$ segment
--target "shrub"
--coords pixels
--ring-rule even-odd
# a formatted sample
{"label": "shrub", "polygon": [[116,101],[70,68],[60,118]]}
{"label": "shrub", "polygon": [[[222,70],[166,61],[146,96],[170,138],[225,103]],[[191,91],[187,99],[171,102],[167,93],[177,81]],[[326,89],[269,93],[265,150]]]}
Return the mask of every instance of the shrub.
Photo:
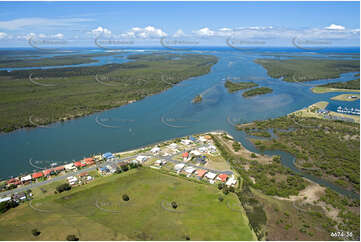
{"label": "shrub", "polygon": [[129,201],[130,198],[129,197],[127,194],[123,194],[122,197],[123,200],[125,201]]}
{"label": "shrub", "polygon": [[60,193],[64,191],[66,191],[71,190],[71,186],[67,183],[63,183],[65,184],[62,184],[56,187],[56,191]]}
{"label": "shrub", "polygon": [[78,238],[74,235],[68,235],[66,238],[67,241],[77,241],[80,239]]}
{"label": "shrub", "polygon": [[175,209],[179,206],[177,204],[174,200],[172,203],[171,201],[171,206]]}
{"label": "shrub", "polygon": [[31,231],[33,236],[37,236],[40,235],[41,232],[37,229],[32,229],[32,231]]}
{"label": "shrub", "polygon": [[219,183],[218,185],[218,189],[221,190],[223,189],[224,185],[223,183]]}
{"label": "shrub", "polygon": [[221,202],[225,199],[221,196],[217,198],[219,199],[218,200]]}
{"label": "shrub", "polygon": [[252,158],[256,158],[258,156],[254,153],[252,153],[251,156]]}
{"label": "shrub", "polygon": [[129,170],[129,167],[126,165],[122,165],[121,168],[122,171],[125,172]]}

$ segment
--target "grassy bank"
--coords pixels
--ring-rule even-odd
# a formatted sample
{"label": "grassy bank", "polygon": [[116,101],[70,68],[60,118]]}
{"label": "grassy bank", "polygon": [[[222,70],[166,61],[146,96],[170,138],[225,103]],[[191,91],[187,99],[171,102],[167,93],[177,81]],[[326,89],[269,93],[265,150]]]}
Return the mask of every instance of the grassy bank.
{"label": "grassy bank", "polygon": [[[148,168],[143,168],[108,177],[101,178],[102,182],[75,188],[70,191],[55,195],[50,195],[33,201],[32,205],[39,209],[55,211],[46,213],[37,212],[25,204],[0,215],[0,235],[3,240],[65,240],[66,235],[74,234],[82,240],[186,240],[187,236],[190,240],[251,240],[255,239],[248,226],[248,221],[243,211],[236,212],[230,208],[239,208],[239,202],[235,194],[231,193],[225,195],[214,186],[194,183],[181,178],[163,174]],[[41,233],[38,237],[34,237],[30,231],[36,227]],[[169,205],[171,201],[176,201],[179,206],[175,210]],[[127,194],[130,199],[127,203],[122,200],[122,194]],[[219,195],[224,197],[223,203],[218,200]]]}

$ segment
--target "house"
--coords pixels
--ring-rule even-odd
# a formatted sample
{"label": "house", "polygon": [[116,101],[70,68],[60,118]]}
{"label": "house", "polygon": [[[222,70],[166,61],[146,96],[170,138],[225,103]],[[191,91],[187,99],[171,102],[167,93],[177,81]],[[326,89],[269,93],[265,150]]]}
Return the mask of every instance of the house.
{"label": "house", "polygon": [[13,195],[13,200],[17,201],[18,202],[26,200],[27,197],[26,196],[25,192],[19,192],[21,193],[17,193]]}
{"label": "house", "polygon": [[60,166],[53,168],[53,171],[57,172],[61,172],[61,171],[65,170],[65,166]]}
{"label": "house", "polygon": [[207,178],[211,180],[214,180],[216,177],[218,175],[212,172],[208,172],[205,176]]}
{"label": "house", "polygon": [[151,151],[152,153],[156,153],[160,152],[161,149],[159,147],[155,146],[155,147],[151,149]]}
{"label": "house", "polygon": [[207,173],[207,170],[199,169],[196,171],[197,176],[201,178]]}
{"label": "house", "polygon": [[175,165],[174,168],[177,172],[179,172],[184,168],[185,164],[183,163],[179,163]]}
{"label": "house", "polygon": [[112,164],[113,165],[107,165],[106,167],[109,171],[111,173],[115,173],[117,169],[116,165]]}
{"label": "house", "polygon": [[185,168],[184,171],[189,174],[193,174],[196,169],[193,167],[189,166]]}
{"label": "house", "polygon": [[95,163],[95,162],[93,158],[84,158],[84,160],[83,160],[85,164],[90,165],[96,164]]}
{"label": "house", "polygon": [[190,140],[193,142],[196,142],[196,138],[194,136],[190,136],[189,139]]}
{"label": "house", "polygon": [[198,140],[203,143],[207,142],[207,140],[204,136],[200,136]]}
{"label": "house", "polygon": [[212,140],[212,137],[210,135],[206,135],[203,137],[207,140]]}
{"label": "house", "polygon": [[80,161],[76,161],[78,162],[74,162],[74,166],[78,168],[85,167],[86,165],[86,164]]}
{"label": "house", "polygon": [[231,178],[230,177],[226,183],[227,186],[234,186],[237,182],[237,181],[234,177],[233,175]]}
{"label": "house", "polygon": [[108,153],[105,153],[101,156],[106,159],[110,159],[114,158],[114,155],[110,152],[106,152]]}
{"label": "house", "polygon": [[32,180],[32,179],[31,175],[26,175],[28,176],[25,176],[21,178],[21,182],[26,182]]}
{"label": "house", "polygon": [[67,170],[72,170],[76,168],[73,163],[68,163],[70,164],[67,164],[63,167]]}
{"label": "house", "polygon": [[213,153],[217,152],[217,148],[213,145],[210,145],[208,148],[209,153]]}
{"label": "house", "polygon": [[194,150],[189,153],[195,156],[200,156],[201,154],[198,150]]}
{"label": "house", "polygon": [[136,159],[139,163],[142,163],[144,162],[149,158],[146,156],[139,155],[141,156],[137,156]]}
{"label": "house", "polygon": [[189,153],[188,152],[184,152],[182,155],[182,156],[185,162],[188,158],[189,156]]}
{"label": "house", "polygon": [[93,177],[91,176],[87,176],[87,181],[89,181],[93,180]]}
{"label": "house", "polygon": [[221,175],[217,175],[219,176],[215,179],[222,181],[222,182],[226,182],[228,178],[228,175],[224,174],[219,174]]}
{"label": "house", "polygon": [[44,176],[45,175],[41,172],[35,172],[37,173],[33,173],[32,176],[33,179],[37,179]]}
{"label": "house", "polygon": [[206,147],[200,147],[198,150],[202,153],[208,153],[208,148]]}
{"label": "house", "polygon": [[175,149],[179,146],[175,143],[173,143],[168,146],[168,147],[172,149]]}
{"label": "house", "polygon": [[193,143],[194,142],[188,139],[184,139],[180,141],[182,142],[181,143],[184,145],[189,145]]}
{"label": "house", "polygon": [[48,169],[43,171],[44,176],[48,176],[54,171],[52,169]]}
{"label": "house", "polygon": [[7,202],[11,200],[11,197],[3,197],[5,198],[0,198],[0,203],[5,202]]}
{"label": "house", "polygon": [[165,160],[156,160],[155,163],[156,165],[161,166],[167,163],[167,161]]}
{"label": "house", "polygon": [[68,177],[67,179],[70,185],[74,185],[78,180],[76,177],[72,176]]}
{"label": "house", "polygon": [[79,178],[80,177],[88,176],[88,173],[87,172],[83,172],[79,174]]}
{"label": "house", "polygon": [[7,183],[8,184],[10,184],[15,183],[16,179],[14,178],[12,178],[8,180]]}

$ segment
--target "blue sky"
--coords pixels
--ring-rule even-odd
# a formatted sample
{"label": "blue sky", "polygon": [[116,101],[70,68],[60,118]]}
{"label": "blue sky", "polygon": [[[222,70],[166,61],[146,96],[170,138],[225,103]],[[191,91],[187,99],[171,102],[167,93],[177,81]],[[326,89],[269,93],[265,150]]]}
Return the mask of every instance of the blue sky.
{"label": "blue sky", "polygon": [[305,44],[313,42],[320,44],[331,43],[335,45],[359,45],[360,2],[354,2],[0,2],[0,45],[15,44],[20,44],[30,38],[45,39],[65,39],[75,44],[82,45],[90,44],[91,39],[99,37],[110,39],[121,39],[128,38],[145,42],[150,39],[155,42],[160,38],[168,38],[197,39],[199,44],[224,44],[226,38],[232,38],[234,43],[254,43],[258,44],[266,42],[271,45],[289,45],[296,36],[301,43]]}

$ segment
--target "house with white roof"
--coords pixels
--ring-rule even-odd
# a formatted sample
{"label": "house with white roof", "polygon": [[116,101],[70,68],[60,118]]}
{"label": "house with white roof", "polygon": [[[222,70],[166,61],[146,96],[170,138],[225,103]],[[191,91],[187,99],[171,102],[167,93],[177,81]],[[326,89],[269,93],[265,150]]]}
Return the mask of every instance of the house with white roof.
{"label": "house with white roof", "polygon": [[200,136],[199,139],[200,142],[207,142],[207,138],[206,140],[204,136]]}
{"label": "house with white roof", "polygon": [[233,175],[231,178],[230,177],[226,183],[227,186],[234,186],[237,182],[237,181],[234,177]]}
{"label": "house with white roof", "polygon": [[33,178],[32,177],[31,175],[26,175],[28,176],[25,176],[21,178],[21,182],[24,182],[29,181]]}
{"label": "house with white roof", "polygon": [[168,146],[168,147],[172,149],[175,149],[179,146],[175,143],[173,143]]}
{"label": "house with white roof", "polygon": [[184,171],[189,174],[190,174],[194,173],[196,169],[193,167],[189,166],[184,169]]}
{"label": "house with white roof", "polygon": [[148,158],[147,156],[139,155],[141,156],[137,156],[136,159],[139,163],[141,163],[145,162]]}
{"label": "house with white roof", "polygon": [[207,178],[211,180],[214,180],[216,177],[218,175],[212,172],[208,172],[205,176]]}
{"label": "house with white roof", "polygon": [[189,153],[196,156],[200,156],[202,154],[197,150],[193,150]]}
{"label": "house with white roof", "polygon": [[157,146],[156,146],[152,148],[151,151],[152,153],[156,153],[160,152],[161,149]]}
{"label": "house with white roof", "polygon": [[76,166],[75,168],[74,163],[70,163],[65,165],[64,164],[64,168],[67,170],[71,170],[76,169]]}
{"label": "house with white roof", "polygon": [[0,198],[0,203],[10,201],[11,199],[11,197],[3,197],[5,198]]}
{"label": "house with white roof", "polygon": [[185,145],[189,145],[193,143],[193,141],[188,139],[185,139],[181,140],[181,143]]}
{"label": "house with white roof", "polygon": [[175,165],[174,168],[177,172],[182,170],[185,166],[185,164],[183,163],[179,163]]}

